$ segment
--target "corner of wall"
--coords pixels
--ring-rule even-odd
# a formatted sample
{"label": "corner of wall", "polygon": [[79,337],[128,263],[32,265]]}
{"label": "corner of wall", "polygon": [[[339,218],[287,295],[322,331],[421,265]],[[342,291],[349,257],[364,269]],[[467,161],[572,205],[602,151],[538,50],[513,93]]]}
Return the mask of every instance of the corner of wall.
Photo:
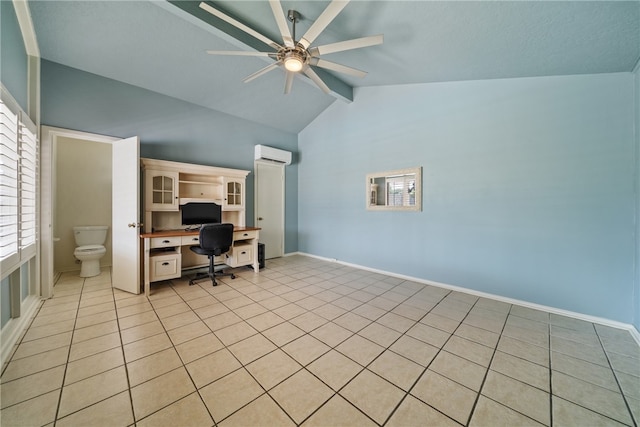
{"label": "corner of wall", "polygon": [[635,266],[634,277],[634,285],[632,297],[634,314],[633,323],[636,329],[640,332],[640,57],[633,70],[634,78],[634,125],[635,147],[635,180],[634,184],[635,188],[635,254],[634,264]]}

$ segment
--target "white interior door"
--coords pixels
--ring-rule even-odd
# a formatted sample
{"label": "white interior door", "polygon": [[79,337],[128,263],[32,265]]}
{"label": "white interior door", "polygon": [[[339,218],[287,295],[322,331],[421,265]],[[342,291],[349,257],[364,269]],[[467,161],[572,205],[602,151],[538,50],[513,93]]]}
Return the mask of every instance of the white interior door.
{"label": "white interior door", "polygon": [[255,212],[256,218],[255,225],[261,228],[259,235],[259,242],[265,244],[265,258],[269,259],[283,256],[284,250],[284,164],[257,161],[255,164],[255,181],[256,207]]}
{"label": "white interior door", "polygon": [[115,288],[136,294],[140,294],[140,278],[139,197],[139,181],[140,171],[139,148],[139,137],[134,137],[113,142],[112,157],[113,161],[112,200],[112,284]]}

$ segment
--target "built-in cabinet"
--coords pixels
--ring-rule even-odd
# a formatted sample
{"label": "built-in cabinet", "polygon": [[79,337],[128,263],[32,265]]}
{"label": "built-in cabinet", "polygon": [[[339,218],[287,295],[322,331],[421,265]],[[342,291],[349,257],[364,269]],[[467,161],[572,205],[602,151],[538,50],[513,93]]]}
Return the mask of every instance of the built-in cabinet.
{"label": "built-in cabinet", "polygon": [[180,210],[180,206],[192,202],[215,202],[221,206],[223,215],[222,221],[232,223],[239,228],[245,226],[246,178],[250,171],[152,159],[142,158],[141,161],[144,172],[145,212],[144,231],[147,233],[155,231],[182,229]]}
{"label": "built-in cabinet", "polygon": [[179,209],[178,186],[178,172],[172,172],[153,170],[145,170],[145,181],[146,185],[145,198],[145,210],[154,211],[175,211]]}
{"label": "built-in cabinet", "polygon": [[197,232],[187,232],[181,222],[180,207],[186,203],[199,202],[213,202],[221,205],[222,221],[234,224],[234,244],[230,251],[215,261],[234,267],[253,265],[257,272],[257,252],[258,229],[245,227],[246,178],[250,171],[143,158],[141,164],[144,175],[144,206],[145,216],[144,225],[145,253],[144,259],[145,283],[147,290],[150,282],[180,277],[184,269],[199,268],[208,265],[207,257],[195,254],[187,247],[199,244]]}
{"label": "built-in cabinet", "polygon": [[225,195],[224,206],[230,209],[244,209],[244,182],[237,179],[229,178],[225,178]]}

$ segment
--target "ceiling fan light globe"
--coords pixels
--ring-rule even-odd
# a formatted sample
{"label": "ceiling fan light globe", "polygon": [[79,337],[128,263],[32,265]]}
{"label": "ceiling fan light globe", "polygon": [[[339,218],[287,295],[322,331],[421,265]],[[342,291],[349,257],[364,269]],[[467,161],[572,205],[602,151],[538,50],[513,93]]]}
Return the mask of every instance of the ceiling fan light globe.
{"label": "ceiling fan light globe", "polygon": [[303,62],[298,58],[294,56],[295,57],[289,57],[284,59],[284,67],[289,71],[294,72],[298,72],[302,70],[303,66]]}

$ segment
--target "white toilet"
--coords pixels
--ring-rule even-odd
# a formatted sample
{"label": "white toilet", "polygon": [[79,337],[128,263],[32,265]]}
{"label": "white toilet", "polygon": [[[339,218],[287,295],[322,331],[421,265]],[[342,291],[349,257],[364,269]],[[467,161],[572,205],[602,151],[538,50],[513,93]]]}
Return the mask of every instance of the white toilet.
{"label": "white toilet", "polygon": [[107,236],[108,226],[78,226],[73,227],[75,240],[77,247],[74,252],[74,256],[81,261],[81,266],[80,277],[92,277],[100,274],[100,259],[106,254],[106,248],[103,246]]}

